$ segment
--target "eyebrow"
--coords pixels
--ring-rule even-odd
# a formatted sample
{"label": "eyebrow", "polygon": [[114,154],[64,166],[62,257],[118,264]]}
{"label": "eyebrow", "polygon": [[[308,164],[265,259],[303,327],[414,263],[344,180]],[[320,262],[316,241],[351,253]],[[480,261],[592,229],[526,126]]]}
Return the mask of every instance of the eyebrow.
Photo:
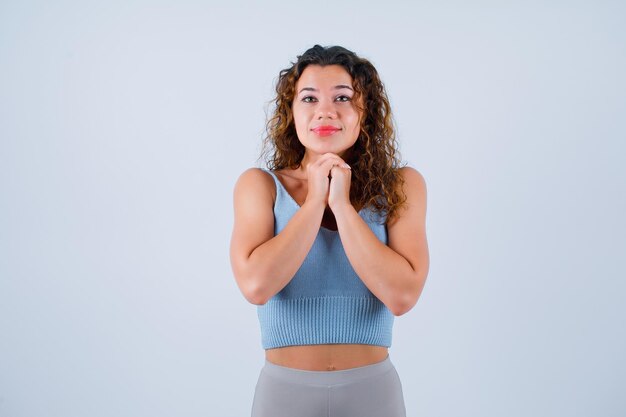
{"label": "eyebrow", "polygon": [[[301,89],[298,94],[302,93],[304,91],[312,91],[317,92],[318,90],[314,88],[310,87],[305,87]],[[335,90],[347,88],[353,91],[352,87],[351,87],[347,85],[336,85],[334,88]]]}

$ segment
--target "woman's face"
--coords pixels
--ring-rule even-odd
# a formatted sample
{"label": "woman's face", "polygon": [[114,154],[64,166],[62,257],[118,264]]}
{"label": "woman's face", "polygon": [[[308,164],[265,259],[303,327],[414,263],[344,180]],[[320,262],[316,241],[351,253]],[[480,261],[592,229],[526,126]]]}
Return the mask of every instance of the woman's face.
{"label": "woman's face", "polygon": [[343,157],[345,153],[356,141],[360,132],[359,121],[359,112],[352,100],[354,93],[352,83],[352,78],[346,70],[340,65],[328,65],[323,67],[319,65],[310,65],[305,68],[296,84],[296,90],[292,108],[296,131],[298,138],[308,152],[319,154],[331,152]]}

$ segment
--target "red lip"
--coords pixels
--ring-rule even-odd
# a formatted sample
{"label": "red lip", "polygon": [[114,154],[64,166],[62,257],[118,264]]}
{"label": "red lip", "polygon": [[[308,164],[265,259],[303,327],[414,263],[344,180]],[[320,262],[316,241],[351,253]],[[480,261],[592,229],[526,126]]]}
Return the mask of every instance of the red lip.
{"label": "red lip", "polygon": [[315,128],[311,129],[315,132],[319,134],[324,134],[326,135],[331,134],[341,129],[338,128],[330,125],[326,125],[322,126],[319,126]]}

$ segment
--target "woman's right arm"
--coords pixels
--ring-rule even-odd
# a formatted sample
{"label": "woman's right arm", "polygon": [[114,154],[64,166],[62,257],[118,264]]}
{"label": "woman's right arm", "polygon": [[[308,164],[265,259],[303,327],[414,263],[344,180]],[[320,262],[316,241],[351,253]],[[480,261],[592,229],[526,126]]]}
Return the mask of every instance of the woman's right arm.
{"label": "woman's right arm", "polygon": [[308,199],[289,221],[282,231],[274,237],[273,191],[275,187],[274,181],[270,175],[257,168],[250,168],[241,174],[234,187],[234,224],[230,247],[230,261],[236,282],[245,298],[251,303],[257,305],[264,304],[289,283],[303,262],[311,248],[318,233],[325,208],[325,202]]}

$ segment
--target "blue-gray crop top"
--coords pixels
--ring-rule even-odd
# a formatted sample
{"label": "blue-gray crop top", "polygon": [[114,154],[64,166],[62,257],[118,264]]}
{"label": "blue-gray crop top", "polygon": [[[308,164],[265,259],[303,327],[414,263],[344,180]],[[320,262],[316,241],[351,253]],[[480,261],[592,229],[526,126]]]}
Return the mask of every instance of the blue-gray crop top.
{"label": "blue-gray crop top", "polygon": [[[346,255],[338,232],[320,226],[317,237],[298,271],[287,285],[264,304],[257,306],[263,349],[268,349],[293,345],[338,344],[364,344],[391,347],[394,315],[364,284],[355,272]],[[262,169],[272,175],[276,186],[276,197],[274,207],[274,235],[278,234],[300,207],[271,170]],[[358,212],[381,242],[388,244],[385,219],[367,207]]]}

